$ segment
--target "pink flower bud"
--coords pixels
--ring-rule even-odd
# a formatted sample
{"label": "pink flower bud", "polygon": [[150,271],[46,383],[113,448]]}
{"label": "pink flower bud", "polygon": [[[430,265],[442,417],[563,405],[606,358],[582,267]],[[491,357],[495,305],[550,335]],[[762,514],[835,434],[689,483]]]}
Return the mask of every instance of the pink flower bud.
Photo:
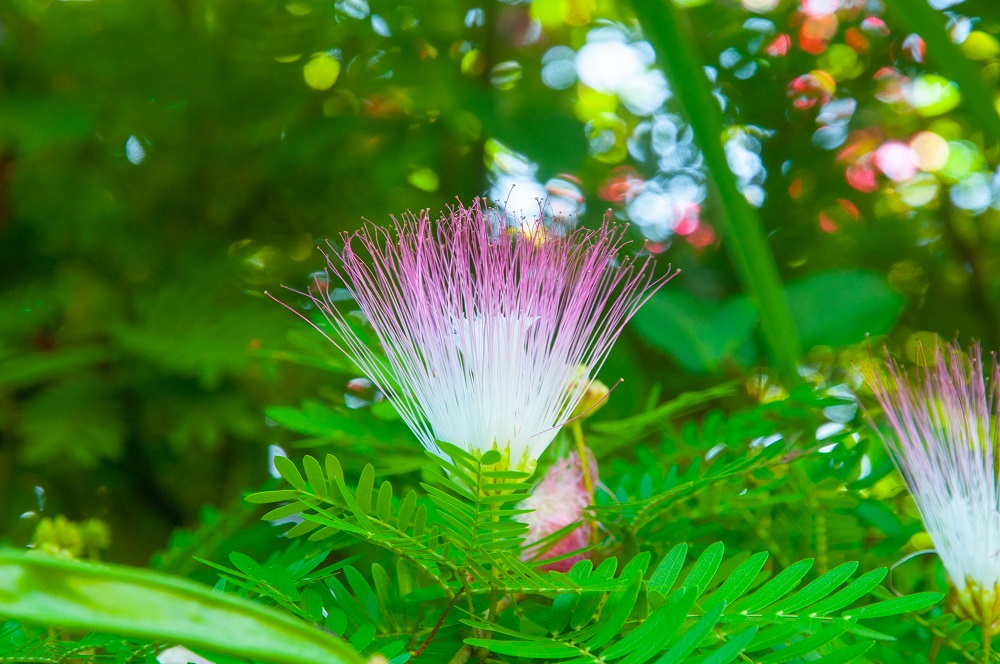
{"label": "pink flower bud", "polygon": [[[593,522],[586,519],[585,509],[591,502],[585,487],[582,464],[576,452],[571,452],[568,457],[550,466],[543,477],[534,488],[530,497],[520,503],[517,509],[531,509],[530,513],[520,515],[518,519],[529,526],[521,559],[528,560],[553,558],[588,546]],[[566,559],[543,565],[542,570],[567,571],[578,561],[590,555],[583,552]],[[581,525],[554,543],[548,542],[540,546],[533,546],[549,535],[571,524],[582,520]],[[591,481],[596,484],[598,480],[598,467],[592,455],[588,453],[589,469]]]}

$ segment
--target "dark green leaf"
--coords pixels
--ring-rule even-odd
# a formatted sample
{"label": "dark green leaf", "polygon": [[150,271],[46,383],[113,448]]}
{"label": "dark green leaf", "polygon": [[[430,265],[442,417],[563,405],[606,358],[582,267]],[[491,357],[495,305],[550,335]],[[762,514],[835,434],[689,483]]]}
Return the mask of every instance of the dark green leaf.
{"label": "dark green leaf", "polygon": [[701,300],[679,289],[664,289],[653,296],[633,319],[633,325],[638,333],[655,348],[670,355],[687,370],[700,373],[717,372],[725,359],[730,359],[742,366],[747,366],[755,360],[756,352],[752,340],[752,334],[758,318],[756,310],[745,298],[737,297],[718,303]]}
{"label": "dark green leaf", "polygon": [[[879,273],[857,270],[820,272],[788,283],[786,287],[787,298],[804,347],[808,348],[819,345],[842,346],[863,341],[866,334],[879,335],[888,332],[896,322],[903,308],[903,299],[891,290],[885,277]],[[830,306],[835,301],[838,306]]]}

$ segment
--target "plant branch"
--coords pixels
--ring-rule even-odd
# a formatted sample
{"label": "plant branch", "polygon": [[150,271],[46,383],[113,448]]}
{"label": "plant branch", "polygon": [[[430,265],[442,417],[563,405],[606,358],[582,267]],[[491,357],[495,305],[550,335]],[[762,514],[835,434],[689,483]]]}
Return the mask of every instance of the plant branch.
{"label": "plant branch", "polygon": [[419,648],[411,652],[411,659],[416,659],[423,653],[425,649],[435,636],[443,624],[447,616],[457,601],[464,589],[460,589],[451,599],[444,611]]}

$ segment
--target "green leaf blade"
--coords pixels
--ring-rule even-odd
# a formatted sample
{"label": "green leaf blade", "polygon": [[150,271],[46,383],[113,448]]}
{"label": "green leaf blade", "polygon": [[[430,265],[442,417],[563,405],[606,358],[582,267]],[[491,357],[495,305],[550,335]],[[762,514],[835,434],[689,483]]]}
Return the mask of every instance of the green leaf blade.
{"label": "green leaf blade", "polygon": [[321,661],[337,664],[363,664],[363,659],[345,643],[287,615],[235,596],[214,591],[198,584],[159,573],[113,565],[99,565],[28,553],[0,550],[0,614],[28,622],[117,634],[157,641],[177,643],[239,657],[292,664],[312,664]]}

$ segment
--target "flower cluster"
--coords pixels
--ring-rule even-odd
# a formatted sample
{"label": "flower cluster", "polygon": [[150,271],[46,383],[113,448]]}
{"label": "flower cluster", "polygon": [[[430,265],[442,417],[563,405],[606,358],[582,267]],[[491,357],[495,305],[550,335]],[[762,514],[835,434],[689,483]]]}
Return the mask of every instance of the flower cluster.
{"label": "flower cluster", "polygon": [[882,438],[901,473],[921,515],[926,528],[958,594],[959,609],[968,617],[996,631],[995,623],[1000,616],[1000,488],[998,484],[998,392],[1000,368],[994,356],[986,381],[980,347],[975,344],[966,357],[957,344],[936,348],[933,357],[927,357],[916,381],[911,381],[895,361],[886,357],[887,374],[871,363],[862,367],[864,378],[882,407],[893,434]]}
{"label": "flower cluster", "polygon": [[381,389],[426,448],[439,453],[438,440],[478,453],[497,448],[512,468],[533,471],[537,459],[580,403],[623,327],[647,298],[673,275],[655,276],[652,260],[618,256],[625,243],[625,229],[605,222],[596,230],[581,229],[561,236],[545,228],[540,217],[513,231],[500,221],[507,216],[478,200],[470,206],[459,205],[434,223],[427,213],[404,215],[391,231],[371,225],[343,237],[343,250],[328,256],[328,275],[343,281],[380,342],[382,352],[375,351],[356,333],[357,321],[330,297],[330,289],[320,281],[306,293],[325,316],[331,330],[325,333]]}

